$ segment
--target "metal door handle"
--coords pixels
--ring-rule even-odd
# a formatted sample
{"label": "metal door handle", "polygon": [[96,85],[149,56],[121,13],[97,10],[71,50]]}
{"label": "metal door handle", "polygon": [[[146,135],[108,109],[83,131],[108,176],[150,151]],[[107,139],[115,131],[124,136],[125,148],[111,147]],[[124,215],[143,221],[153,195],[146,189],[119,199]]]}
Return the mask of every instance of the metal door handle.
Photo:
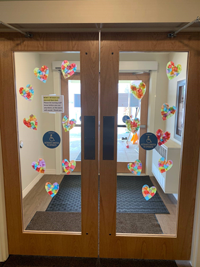
{"label": "metal door handle", "polygon": [[145,129],[146,127],[146,125],[140,125],[140,128]]}

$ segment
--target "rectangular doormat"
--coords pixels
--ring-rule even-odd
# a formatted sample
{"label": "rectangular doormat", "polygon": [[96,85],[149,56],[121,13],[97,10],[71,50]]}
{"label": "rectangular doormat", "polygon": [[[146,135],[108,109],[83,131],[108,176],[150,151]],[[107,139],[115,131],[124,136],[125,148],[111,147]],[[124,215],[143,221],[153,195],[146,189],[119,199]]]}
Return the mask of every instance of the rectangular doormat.
{"label": "rectangular doormat", "polygon": [[[54,212],[37,211],[29,224],[26,229],[27,230],[53,231],[68,231],[81,232],[81,213]],[[116,224],[116,233],[131,233],[152,234],[163,234],[160,226],[154,214],[146,214],[124,213],[117,213]]]}
{"label": "rectangular doormat", "polygon": [[[117,176],[117,213],[132,213],[155,214],[169,214],[169,212],[165,205],[157,191],[154,197],[147,201],[144,198],[142,194],[142,189],[143,185],[153,186],[149,176]],[[81,175],[66,175],[60,184],[60,188],[57,194],[51,201],[49,205],[46,210],[47,211],[75,212],[81,212]]]}

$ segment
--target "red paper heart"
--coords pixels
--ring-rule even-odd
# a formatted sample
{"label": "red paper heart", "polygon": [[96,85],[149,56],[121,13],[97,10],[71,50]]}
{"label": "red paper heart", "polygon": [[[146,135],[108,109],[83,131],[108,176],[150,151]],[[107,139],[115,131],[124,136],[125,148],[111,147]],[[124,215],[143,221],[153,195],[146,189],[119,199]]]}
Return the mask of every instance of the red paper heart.
{"label": "red paper heart", "polygon": [[156,133],[156,136],[158,140],[158,145],[160,146],[165,143],[170,139],[170,134],[167,130],[164,134],[163,131],[160,129],[158,129]]}

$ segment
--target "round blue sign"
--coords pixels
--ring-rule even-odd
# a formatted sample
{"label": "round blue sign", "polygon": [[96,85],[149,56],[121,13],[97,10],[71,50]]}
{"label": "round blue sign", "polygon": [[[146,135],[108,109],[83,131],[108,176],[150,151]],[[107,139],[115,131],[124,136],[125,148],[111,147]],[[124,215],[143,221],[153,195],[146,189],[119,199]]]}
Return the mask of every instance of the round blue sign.
{"label": "round blue sign", "polygon": [[43,137],[43,142],[45,146],[51,149],[53,149],[59,146],[60,142],[60,138],[59,134],[54,131],[49,131],[45,133]]}
{"label": "round blue sign", "polygon": [[126,119],[127,120],[131,118],[127,115],[124,115],[122,119],[123,122],[126,123]]}
{"label": "round blue sign", "polygon": [[151,150],[155,148],[157,145],[158,140],[157,139],[156,135],[150,132],[146,132],[148,133],[143,134],[140,139],[140,145],[143,149],[147,150]]}

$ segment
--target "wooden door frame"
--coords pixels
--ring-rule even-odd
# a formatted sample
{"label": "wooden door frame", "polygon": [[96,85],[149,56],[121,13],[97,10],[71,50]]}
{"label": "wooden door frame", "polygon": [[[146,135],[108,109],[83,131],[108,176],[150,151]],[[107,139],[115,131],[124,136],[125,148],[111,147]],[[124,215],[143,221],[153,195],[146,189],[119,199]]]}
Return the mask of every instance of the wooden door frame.
{"label": "wooden door frame", "polygon": [[[107,258],[133,258],[190,260],[194,215],[198,164],[200,141],[200,98],[199,81],[200,43],[200,33],[180,33],[175,39],[168,39],[166,33],[102,33],[101,40],[101,110],[100,121],[103,126],[103,116],[114,116],[114,160],[103,160],[103,130],[101,126],[100,185],[100,257]],[[182,162],[180,170],[180,175],[177,224],[177,235],[156,235],[134,234],[116,234],[116,203],[117,173],[117,119],[116,117],[118,105],[117,99],[118,95],[117,87],[118,83],[119,63],[119,51],[158,52],[188,52],[188,68],[187,91],[187,96],[185,120],[185,127],[183,139],[182,158]]]}
{"label": "wooden door frame", "polygon": [[[75,73],[74,75],[67,79],[64,79],[64,78],[61,72],[61,94],[64,95],[64,101],[65,113],[62,115],[64,116],[65,115],[69,117],[69,112],[68,89],[68,81],[71,80],[81,80],[80,73]],[[70,153],[69,136],[69,131],[67,132],[66,133],[62,127],[62,151],[63,159],[67,159],[69,160]],[[81,170],[81,161],[76,161],[76,167],[73,173],[82,171]],[[62,120],[63,117],[61,119]],[[64,174],[64,171],[63,172]]]}
{"label": "wooden door frame", "polygon": [[[8,234],[8,245],[10,254],[33,255],[91,257],[98,257],[98,87],[99,65],[99,37],[98,33],[34,33],[33,38],[29,39],[18,33],[0,33],[0,115],[1,135],[3,162],[7,226]],[[14,51],[22,52],[57,51],[80,51],[81,63],[81,87],[82,119],[86,116],[95,116],[95,160],[84,160],[82,155],[81,179],[82,219],[82,232],[78,233],[70,232],[59,232],[23,231],[22,208],[22,195],[19,158],[19,149],[16,107],[16,96],[14,66]],[[82,131],[82,153],[84,156],[84,131]],[[88,106],[88,99],[91,95],[92,100]],[[84,120],[82,120],[82,126],[84,130]],[[12,162],[12,167],[9,163]]]}
{"label": "wooden door frame", "polygon": [[[137,74],[127,73],[119,73],[119,76],[118,80],[142,80],[146,85],[146,92],[144,96],[141,101],[141,109],[140,124],[142,125],[146,125],[146,128],[140,128],[140,136],[147,132],[148,111],[149,88],[149,84],[150,74],[148,73]],[[142,173],[145,173],[146,171],[146,150],[142,149],[142,148],[139,144],[139,159],[142,163],[143,168],[142,169]],[[127,167],[127,164],[130,162],[117,162],[117,173],[130,173],[130,172]]]}

